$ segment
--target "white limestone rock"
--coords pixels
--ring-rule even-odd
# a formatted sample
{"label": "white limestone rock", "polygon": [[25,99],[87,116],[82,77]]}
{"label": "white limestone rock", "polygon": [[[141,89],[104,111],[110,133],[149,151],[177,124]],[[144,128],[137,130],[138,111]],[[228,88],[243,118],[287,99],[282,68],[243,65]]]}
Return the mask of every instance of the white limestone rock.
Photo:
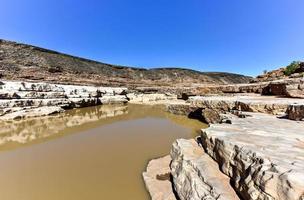
{"label": "white limestone rock", "polygon": [[151,94],[139,94],[131,93],[126,95],[129,100],[129,103],[138,104],[167,104],[173,102],[171,101],[178,102],[177,97],[177,95],[169,94],[163,94],[159,93]]}
{"label": "white limestone rock", "polygon": [[197,143],[194,139],[188,140],[182,139],[178,139],[173,145],[170,153],[172,158],[171,169],[175,191],[177,192],[178,196],[181,200],[237,200],[239,199],[232,187],[230,185],[228,176],[224,175],[218,168],[218,164],[214,161],[213,161],[209,155],[205,153],[203,149]]}
{"label": "white limestone rock", "polygon": [[[44,83],[12,81],[2,81],[0,88],[0,115],[9,115],[7,119],[16,118],[23,118],[23,115],[35,116],[39,114],[35,110],[29,111],[31,106],[34,110],[37,107],[46,107],[44,106],[53,107],[60,107],[64,109],[78,108],[83,107],[94,106],[104,104],[125,104],[128,100],[126,96],[127,90],[126,88],[117,88],[97,87],[91,86],[69,85],[64,85]],[[40,115],[44,115],[42,111]],[[8,108],[15,108],[9,110]],[[29,114],[31,113],[37,113],[35,114]],[[23,110],[21,115],[21,110]],[[1,119],[6,119],[5,117]]]}
{"label": "white limestone rock", "polygon": [[188,101],[192,107],[201,108],[208,108],[223,111],[227,111],[235,109],[243,111],[252,112],[258,112],[272,114],[278,114],[285,113],[286,109],[287,109],[288,105],[296,103],[299,104],[304,104],[304,99],[282,98],[271,96],[249,95],[251,96],[238,95],[233,96],[200,96],[190,97]]}
{"label": "white limestone rock", "polygon": [[231,120],[232,124],[213,124],[202,132],[201,143],[207,152],[220,166],[221,171],[231,178],[231,182],[238,193],[243,199],[262,200],[304,200],[304,134],[302,134],[304,129],[304,122],[298,122],[285,119],[279,119],[274,116],[260,113],[243,113],[252,117],[240,118],[233,116],[228,116]]}

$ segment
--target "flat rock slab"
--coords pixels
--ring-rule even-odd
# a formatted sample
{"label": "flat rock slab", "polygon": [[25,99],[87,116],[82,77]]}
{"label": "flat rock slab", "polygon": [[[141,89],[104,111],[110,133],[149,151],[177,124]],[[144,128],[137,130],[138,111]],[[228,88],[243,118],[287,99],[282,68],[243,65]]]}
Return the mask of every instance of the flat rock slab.
{"label": "flat rock slab", "polygon": [[251,95],[236,95],[232,96],[200,96],[190,97],[189,102],[191,102],[193,105],[198,104],[203,101],[215,101],[213,102],[219,101],[223,101],[232,103],[237,101],[242,102],[248,104],[266,104],[270,105],[272,104],[281,105],[298,104],[302,104],[304,103],[304,99],[289,98],[285,98],[273,96],[252,95]]}
{"label": "flat rock slab", "polygon": [[237,195],[231,186],[229,182],[230,181],[229,177],[222,173],[219,169],[218,165],[208,154],[204,152],[203,148],[199,146],[197,142],[193,139],[188,140],[182,139],[178,139],[173,145],[171,152],[172,162],[171,167],[175,191],[177,192],[178,196],[181,200],[237,200],[239,199]]}
{"label": "flat rock slab", "polygon": [[243,113],[252,116],[245,118],[239,118],[235,116],[228,116],[231,120],[233,124],[214,124],[202,131],[202,144],[210,156],[212,156],[220,165],[222,171],[229,176],[230,176],[235,187],[241,196],[245,199],[277,199],[300,200],[304,199],[304,122],[298,122],[285,119],[279,119],[274,116],[260,113]]}
{"label": "flat rock slab", "polygon": [[258,112],[272,114],[281,114],[286,112],[288,105],[293,104],[299,104],[304,105],[304,99],[286,98],[282,98],[274,96],[249,95],[236,95],[234,96],[202,96],[190,97],[188,101],[192,107],[203,108],[207,108],[219,110],[228,111],[234,109],[251,112]]}
{"label": "flat rock slab", "polygon": [[173,192],[172,184],[170,180],[170,168],[169,166],[171,161],[171,157],[169,155],[158,159],[151,160],[148,164],[146,172],[143,172],[143,176],[146,187],[149,192],[152,199],[153,200],[176,200],[176,198]]}

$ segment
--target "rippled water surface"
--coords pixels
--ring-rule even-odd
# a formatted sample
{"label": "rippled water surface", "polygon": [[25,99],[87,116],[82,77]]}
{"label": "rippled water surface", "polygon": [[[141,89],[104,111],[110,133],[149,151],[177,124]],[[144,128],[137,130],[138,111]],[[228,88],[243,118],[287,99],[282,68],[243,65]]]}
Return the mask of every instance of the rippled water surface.
{"label": "rippled water surface", "polygon": [[12,122],[0,123],[0,199],[7,200],[84,200],[103,199],[107,200],[118,199],[143,200],[149,198],[144,186],[141,174],[145,169],[148,160],[168,154],[172,143],[177,138],[188,138],[196,136],[198,131],[206,125],[198,121],[164,112],[162,107],[156,106],[130,105],[126,106],[103,106],[86,108],[68,111],[59,115]]}

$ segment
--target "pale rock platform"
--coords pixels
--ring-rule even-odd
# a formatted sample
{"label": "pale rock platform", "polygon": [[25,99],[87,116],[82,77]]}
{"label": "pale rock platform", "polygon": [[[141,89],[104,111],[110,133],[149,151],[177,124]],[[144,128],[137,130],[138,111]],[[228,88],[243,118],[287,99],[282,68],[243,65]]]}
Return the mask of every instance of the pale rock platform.
{"label": "pale rock platform", "polygon": [[229,176],[237,192],[241,195],[243,199],[253,199],[262,200],[266,199],[287,200],[304,200],[304,122],[299,122],[286,119],[280,119],[272,115],[257,113],[243,113],[250,116],[242,119],[232,115],[225,116],[231,119],[232,124],[213,124],[208,128],[202,131],[201,142],[207,152],[220,166],[222,172]]}

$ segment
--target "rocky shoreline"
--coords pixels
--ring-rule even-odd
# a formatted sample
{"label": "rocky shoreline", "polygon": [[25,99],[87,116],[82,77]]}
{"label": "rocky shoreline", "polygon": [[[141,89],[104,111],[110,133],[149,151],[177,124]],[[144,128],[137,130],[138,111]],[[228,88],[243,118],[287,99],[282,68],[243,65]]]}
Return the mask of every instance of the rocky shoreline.
{"label": "rocky shoreline", "polygon": [[[179,88],[173,92],[144,90],[130,90],[126,88],[53,84],[41,82],[2,81],[0,84],[0,118],[2,122],[33,117],[39,117],[63,112],[69,109],[100,105],[116,104],[124,106],[128,103],[153,105],[157,104],[166,105],[167,111],[174,114],[185,115],[202,121],[209,124],[209,128],[202,130],[201,135],[195,139],[186,140],[180,139],[173,143],[170,155],[150,161],[143,176],[147,188],[153,199],[188,199],[281,199],[304,200],[304,137],[301,133],[304,129],[304,98],[291,98],[286,92],[290,85],[297,84],[297,90],[292,94],[302,95],[302,82],[297,81],[284,83],[273,89],[274,82],[257,84],[236,85],[226,93],[219,94],[217,90],[212,94],[208,92],[190,93],[180,93]],[[274,96],[273,92],[279,94],[278,87],[285,90],[280,96]],[[247,88],[246,93],[239,93],[241,88]],[[266,90],[272,92],[270,96],[263,94]],[[232,86],[220,86],[223,90]],[[17,140],[13,136],[6,140]],[[259,92],[251,89],[259,87]],[[22,138],[16,138],[22,142]]]}
{"label": "rocky shoreline", "polygon": [[[267,199],[280,200],[304,200],[304,137],[302,133],[304,129],[304,99],[298,98],[292,98],[288,95],[276,96],[265,96],[261,94],[243,93],[235,93],[227,95],[210,95],[189,97],[185,102],[167,104],[167,111],[176,114],[185,115],[209,123],[208,129],[202,129],[201,134],[195,140],[178,139],[172,146],[170,155],[171,161],[161,158],[152,161],[160,166],[167,166],[162,169],[158,169],[159,172],[171,175],[171,191],[159,190],[155,193],[167,194],[172,193],[176,195],[172,198],[153,197],[158,182],[146,182],[149,191],[153,199],[179,199],[183,200],[220,199],[226,200],[230,199],[263,200]],[[149,163],[143,179],[150,176],[151,167]],[[297,93],[303,94],[300,89]],[[264,87],[270,87],[271,83]]]}
{"label": "rocky shoreline", "polygon": [[0,120],[8,120],[19,119],[29,117],[35,117],[49,115],[62,112],[68,109],[78,108],[92,106],[110,104],[124,104],[128,102],[126,95],[127,92],[127,88],[120,88],[98,87],[89,86],[69,85],[52,84],[40,82],[41,83],[31,82],[9,81],[2,81],[0,85]]}
{"label": "rocky shoreline", "polygon": [[[127,104],[165,105],[168,112],[193,118],[209,124],[209,128],[203,129],[196,139],[178,139],[173,143],[170,155],[149,162],[142,177],[153,200],[226,200],[233,199],[256,200],[304,200],[304,62],[294,62],[285,67],[268,72],[254,78],[237,74],[217,72],[202,72],[188,69],[170,68],[159,68],[151,69],[128,67],[103,63],[73,56],[50,50],[0,39],[0,120],[2,124],[0,144],[12,142],[24,143],[41,139],[55,134],[66,127],[102,119],[107,116],[121,115],[126,113]],[[107,110],[106,106],[99,107],[91,113],[69,116],[64,114],[55,115],[70,110],[85,107],[110,104],[118,104],[115,110]],[[31,128],[25,132],[21,124],[29,118],[49,116],[54,120],[42,120],[36,123],[31,123]],[[46,133],[41,133],[41,124],[51,130]]]}
{"label": "rocky shoreline", "polygon": [[[279,118],[273,115],[261,113],[243,112],[242,117],[231,114],[222,114],[223,119],[227,119],[219,124],[212,124],[206,129],[202,130],[201,135],[194,140],[179,139],[173,144],[170,155],[171,160],[166,172],[172,175],[171,183],[176,197],[171,199],[180,199],[184,200],[189,199],[252,199],[283,199],[302,200],[304,196],[304,136],[302,133],[304,129],[304,123],[302,122]],[[148,166],[147,173],[149,172],[149,164]],[[148,189],[154,186],[147,186]],[[154,190],[149,190],[151,194]],[[163,193],[168,193],[168,191],[163,191]],[[164,199],[162,198],[152,198],[155,199]],[[163,165],[159,162],[159,166]]]}

